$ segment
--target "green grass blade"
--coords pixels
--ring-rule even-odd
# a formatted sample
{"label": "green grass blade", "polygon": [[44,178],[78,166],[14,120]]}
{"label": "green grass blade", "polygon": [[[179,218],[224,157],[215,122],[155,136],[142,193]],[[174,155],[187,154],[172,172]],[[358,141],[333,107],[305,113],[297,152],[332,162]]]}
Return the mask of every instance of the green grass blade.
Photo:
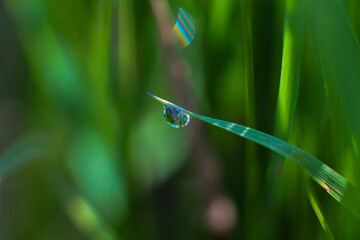
{"label": "green grass blade", "polygon": [[[254,48],[253,50],[252,7],[252,0],[245,0],[240,2],[241,28],[241,39],[239,47],[243,53],[242,53],[241,57],[243,72],[239,77],[243,80],[237,79],[237,81],[243,81],[244,93],[244,108],[246,125],[253,127],[256,127],[255,114],[255,104],[254,81],[254,68],[253,64],[254,60],[253,54]],[[258,197],[257,190],[252,186],[260,184],[258,180],[259,172],[259,162],[257,158],[256,145],[253,143],[248,141],[245,145],[245,158],[249,160],[245,163],[246,169],[244,173],[244,178],[249,180],[244,184],[244,193],[245,195],[244,202],[246,206],[251,206]],[[244,215],[249,219],[245,228],[250,228],[250,226],[255,220],[255,216],[253,209],[250,207],[244,211]],[[239,63],[235,64],[239,69]],[[234,91],[241,96],[238,91]]]}
{"label": "green grass blade", "polygon": [[[287,0],[285,10],[285,19],[283,41],[283,50],[281,72],[276,110],[275,119],[274,136],[275,136],[285,141],[288,141],[294,118],[295,110],[298,94],[300,73],[304,34],[302,17],[303,9],[302,2]],[[275,186],[279,179],[279,174],[283,164],[283,157],[273,154],[271,157],[270,170],[271,168],[271,180],[268,184],[269,192],[268,190],[269,195],[277,195],[273,193],[277,190]],[[270,202],[276,200],[267,195],[266,199]]]}
{"label": "green grass blade", "polygon": [[321,225],[325,232],[328,239],[333,240],[335,239],[329,226],[328,225],[322,212],[323,212],[320,205],[318,200],[313,190],[310,182],[308,178],[306,176],[306,184],[308,196],[310,203]]}
{"label": "green grass blade", "polygon": [[173,107],[186,113],[193,117],[226,130],[240,136],[257,143],[268,148],[284,157],[288,157],[296,162],[321,186],[336,200],[342,204],[356,216],[360,218],[360,211],[359,190],[355,187],[342,176],[316,158],[304,151],[284,141],[262,132],[237,124],[203,116],[182,108],[176,105],[149,93],[149,95],[161,103]]}
{"label": "green grass blade", "polygon": [[[332,118],[336,119],[338,115],[343,116],[347,124],[346,125],[355,139],[357,144],[357,150],[360,149],[360,111],[357,110],[360,108],[360,83],[359,79],[360,73],[360,46],[358,41],[351,26],[349,18],[344,9],[342,1],[332,1],[308,0],[309,12],[309,21],[313,26],[313,42],[317,45],[321,62],[325,87],[328,100],[330,107],[330,114],[332,114]],[[345,126],[341,121],[341,129]]]}
{"label": "green grass blade", "polygon": [[277,105],[275,127],[275,135],[280,138],[286,140],[289,138],[290,131],[294,116],[296,102],[298,93],[300,72],[303,43],[303,32],[302,9],[301,2],[298,3],[295,1],[288,0],[286,4],[286,12],[284,32],[284,39],[282,63],[281,73]]}
{"label": "green grass blade", "polygon": [[244,69],[245,87],[245,91],[246,99],[245,97],[246,105],[245,103],[246,113],[246,118],[247,124],[254,125],[255,120],[255,115],[254,111],[255,107],[254,86],[253,62],[253,48],[252,44],[251,19],[251,1],[247,0],[248,1],[241,1],[242,29],[243,27],[243,40],[244,62],[245,66]]}
{"label": "green grass blade", "polygon": [[27,163],[33,160],[35,160],[44,156],[50,152],[49,147],[49,137],[38,133],[33,133],[22,137],[15,142],[1,155],[0,160],[0,178],[14,172],[22,167]]}

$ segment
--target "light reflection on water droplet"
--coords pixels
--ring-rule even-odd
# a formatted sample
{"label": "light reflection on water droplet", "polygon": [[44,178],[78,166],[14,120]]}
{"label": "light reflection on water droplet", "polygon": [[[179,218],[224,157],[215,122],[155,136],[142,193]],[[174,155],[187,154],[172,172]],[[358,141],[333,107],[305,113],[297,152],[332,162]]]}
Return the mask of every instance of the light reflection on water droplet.
{"label": "light reflection on water droplet", "polygon": [[186,126],[190,121],[191,120],[191,116],[170,106],[164,105],[164,116],[166,120],[171,127],[178,128]]}
{"label": "light reflection on water droplet", "polygon": [[189,45],[193,40],[195,36],[195,22],[186,10],[182,8],[179,8],[178,17],[175,25],[172,30],[175,35],[183,47],[185,47]]}

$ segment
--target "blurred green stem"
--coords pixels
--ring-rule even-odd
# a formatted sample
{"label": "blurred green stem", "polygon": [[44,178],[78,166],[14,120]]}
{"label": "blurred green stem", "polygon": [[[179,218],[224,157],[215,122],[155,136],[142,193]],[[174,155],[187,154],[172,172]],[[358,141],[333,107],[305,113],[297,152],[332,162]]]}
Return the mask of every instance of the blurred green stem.
{"label": "blurred green stem", "polygon": [[323,211],[318,200],[312,187],[309,178],[306,176],[304,176],[305,181],[307,189],[308,197],[311,205],[317,217],[329,240],[333,240],[335,239],[330,228],[327,223],[323,214]]}
{"label": "blurred green stem", "polygon": [[[285,141],[289,140],[291,129],[293,122],[298,94],[303,44],[303,21],[302,17],[303,13],[303,6],[302,1],[286,0],[285,3],[285,15],[283,39],[283,50],[281,72],[278,95],[275,118],[274,136],[279,138]],[[265,198],[265,207],[268,217],[271,218],[276,210],[277,197],[279,193],[279,179],[283,165],[284,157],[277,154],[271,154],[270,171],[270,178],[267,184],[267,192]],[[270,218],[268,221],[272,221]]]}
{"label": "blurred green stem", "polygon": [[[285,141],[288,141],[294,117],[295,110],[298,93],[300,73],[301,63],[301,59],[303,44],[303,33],[302,10],[302,4],[293,0],[287,0],[285,10],[284,36],[282,64],[278,96],[275,120],[274,135],[275,136]],[[270,183],[270,189],[271,189],[277,185],[283,162],[283,157],[273,154],[271,164],[272,175]],[[269,196],[274,196],[273,190],[270,190]]]}
{"label": "blurred green stem", "polygon": [[[247,126],[255,127],[255,107],[254,84],[253,61],[253,53],[252,30],[252,15],[251,0],[241,0],[240,4],[242,23],[242,44],[244,69],[245,95],[245,116]],[[251,225],[255,221],[253,211],[250,206],[252,206],[257,197],[257,192],[253,185],[258,186],[259,184],[257,176],[259,168],[256,159],[256,147],[254,143],[250,142],[245,142],[246,150],[246,163],[245,179],[247,179],[245,188],[246,202],[247,210],[245,214],[248,219],[252,219],[254,221],[247,221],[245,229],[249,230]],[[249,232],[249,236],[253,236],[253,232]]]}
{"label": "blurred green stem", "polygon": [[255,126],[255,105],[254,88],[253,65],[253,48],[252,39],[251,22],[252,24],[251,17],[251,1],[247,0],[243,0],[241,3],[241,8],[243,35],[243,39],[244,61],[245,65],[244,70],[245,81],[246,109],[246,121],[251,127]]}

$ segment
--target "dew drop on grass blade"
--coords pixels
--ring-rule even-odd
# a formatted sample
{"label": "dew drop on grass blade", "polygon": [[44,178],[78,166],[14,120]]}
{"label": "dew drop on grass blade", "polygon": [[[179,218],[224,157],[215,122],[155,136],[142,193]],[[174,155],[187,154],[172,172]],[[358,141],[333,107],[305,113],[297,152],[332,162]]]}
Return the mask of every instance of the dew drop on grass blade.
{"label": "dew drop on grass blade", "polygon": [[356,216],[360,218],[360,195],[359,189],[349,182],[342,176],[313,156],[306,152],[284,141],[262,132],[237,124],[200,115],[192,112],[163,99],[149,93],[147,94],[164,105],[171,107],[185,114],[221,128],[228,131],[264,146],[281,155],[290,158],[296,162],[321,186],[326,190],[326,192],[348,209]]}
{"label": "dew drop on grass blade", "polygon": [[190,122],[191,118],[189,115],[170,106],[166,105],[164,105],[164,116],[166,120],[170,126],[176,128],[180,128],[185,126]]}
{"label": "dew drop on grass blade", "polygon": [[179,8],[177,21],[176,21],[175,25],[172,30],[176,37],[180,43],[184,48],[190,44],[193,40],[195,36],[195,24],[192,18],[187,12],[184,8]]}

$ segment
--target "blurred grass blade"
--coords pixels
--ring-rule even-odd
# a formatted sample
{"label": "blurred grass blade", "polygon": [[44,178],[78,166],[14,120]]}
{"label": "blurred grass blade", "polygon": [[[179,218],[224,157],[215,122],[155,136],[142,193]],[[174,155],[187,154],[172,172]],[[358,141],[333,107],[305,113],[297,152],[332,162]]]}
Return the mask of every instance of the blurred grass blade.
{"label": "blurred grass blade", "polygon": [[36,133],[31,133],[19,139],[15,142],[1,155],[0,160],[0,178],[16,171],[22,167],[27,163],[31,161],[42,157],[49,153],[49,137],[42,134]]}
{"label": "blurred grass blade", "polygon": [[[289,138],[293,123],[298,96],[301,62],[303,51],[304,40],[303,13],[303,1],[286,0],[284,3],[285,5],[285,17],[283,31],[283,45],[281,69],[280,79],[275,117],[274,132],[274,136],[287,142]],[[264,211],[267,217],[266,225],[270,225],[273,220],[274,213],[281,202],[285,201],[284,196],[280,194],[280,187],[279,183],[283,169],[284,157],[274,153],[271,154],[270,163],[268,169],[269,173],[268,180],[265,185],[266,191],[264,198]],[[289,169],[285,169],[284,171],[289,171]]]}
{"label": "blurred grass blade", "polygon": [[326,1],[312,0],[308,2],[308,8],[310,12],[309,17],[309,21],[314,28],[313,41],[318,46],[324,78],[324,82],[328,100],[332,110],[332,118],[337,118],[338,115],[344,115],[348,127],[351,133],[356,140],[358,151],[360,148],[360,94],[360,83],[359,79],[360,73],[360,47],[350,23],[349,17],[345,12],[341,1]]}
{"label": "blurred grass blade", "polygon": [[67,156],[67,164],[77,186],[83,193],[85,197],[91,201],[94,205],[105,218],[113,222],[121,220],[127,210],[127,192],[122,169],[120,164],[116,165],[115,156],[106,141],[96,129],[91,127],[86,127],[79,129],[79,134],[73,138],[73,140]]}
{"label": "blurred grass blade", "polygon": [[103,239],[112,240],[119,239],[114,230],[109,226],[105,222],[102,218],[101,215],[94,206],[90,205],[92,204],[84,198],[78,195],[70,196],[66,202],[65,201],[67,213],[69,217],[77,228],[83,235],[88,237],[92,236],[94,238],[87,238],[90,239]]}
{"label": "blurred grass blade", "polygon": [[[243,74],[239,77],[243,79],[244,90],[245,116],[246,125],[253,127],[256,127],[255,114],[255,103],[254,84],[253,47],[252,24],[252,15],[251,13],[252,9],[251,0],[245,0],[240,3],[241,24],[242,44],[243,57],[242,55]],[[258,161],[253,161],[256,157],[256,145],[251,142],[247,142],[245,146],[246,148],[245,154],[246,159],[252,159],[251,161],[247,161],[246,164],[247,171],[245,171],[244,176],[248,180],[245,187],[245,199],[246,205],[250,205],[257,198],[258,198],[256,190],[253,185],[257,183],[259,172]],[[249,216],[254,216],[253,211],[250,207],[245,215]],[[236,94],[243,95],[237,92]],[[236,67],[239,68],[238,64]]]}
{"label": "blurred grass blade", "polygon": [[[285,21],[283,41],[283,49],[281,73],[278,95],[275,120],[274,135],[275,136],[285,141],[288,141],[294,117],[296,104],[298,95],[301,61],[303,46],[303,40],[302,1],[298,2],[291,0],[286,0],[285,16]],[[278,180],[280,171],[282,167],[283,159],[281,156],[273,154],[270,168],[272,171],[272,175],[269,188],[270,188],[269,194],[274,194],[273,189],[274,186]],[[268,195],[266,199],[271,199]]]}
{"label": "blurred grass blade", "polygon": [[276,136],[286,141],[289,137],[290,131],[294,116],[296,102],[298,93],[302,51],[303,47],[303,35],[302,8],[301,1],[297,3],[292,0],[287,0],[286,7],[286,12],[284,32],[284,39],[282,63],[281,74],[278,97],[277,104],[275,127],[275,136]]}
{"label": "blurred grass blade", "polygon": [[149,93],[149,95],[161,103],[173,107],[186,113],[193,117],[226,130],[240,136],[257,143],[268,148],[284,157],[290,158],[296,162],[321,186],[334,198],[341,203],[347,208],[356,216],[360,218],[360,213],[359,190],[350,183],[343,177],[328,166],[308,153],[284,141],[262,132],[237,124],[207,117],[194,113]]}
{"label": "blurred grass blade", "polygon": [[[281,72],[280,79],[277,102],[275,117],[274,136],[288,142],[293,123],[297,99],[298,97],[301,62],[303,51],[304,34],[303,23],[303,1],[285,0],[285,18],[283,34],[283,46]],[[279,183],[281,174],[283,167],[284,158],[277,154],[272,154],[269,169],[269,180],[266,185],[267,192],[265,198],[265,210],[269,216],[268,221],[273,221],[272,216],[275,209],[276,201],[278,201],[277,196],[279,196]]]}
{"label": "blurred grass blade", "polygon": [[251,25],[252,25],[251,18],[251,1],[247,0],[245,1],[241,1],[241,11],[242,19],[243,35],[244,65],[245,63],[244,71],[245,87],[245,91],[246,99],[245,97],[246,105],[245,103],[246,113],[246,118],[247,124],[252,124],[249,126],[255,126],[255,110],[254,112],[255,106],[254,85],[253,62],[253,47]]}
{"label": "blurred grass blade", "polygon": [[306,176],[306,184],[308,196],[309,200],[314,211],[316,215],[328,238],[328,239],[333,240],[335,239],[329,226],[328,225],[322,212],[323,212],[316,196],[313,190],[308,178]]}

